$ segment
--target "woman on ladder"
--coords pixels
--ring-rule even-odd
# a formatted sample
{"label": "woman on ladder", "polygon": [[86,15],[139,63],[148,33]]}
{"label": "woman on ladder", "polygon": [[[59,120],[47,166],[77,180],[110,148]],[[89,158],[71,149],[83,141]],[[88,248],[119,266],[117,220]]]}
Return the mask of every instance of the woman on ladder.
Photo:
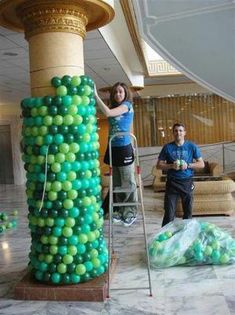
{"label": "woman on ladder", "polygon": [[[136,191],[136,185],[134,163],[134,157],[133,148],[131,142],[131,137],[128,135],[114,137],[112,141],[112,155],[113,177],[113,184],[114,188],[125,189],[129,189],[133,192],[123,193],[115,193],[115,202],[134,202],[137,200]],[[130,93],[128,88],[125,83],[117,82],[112,88],[110,94],[110,108],[106,105],[104,103],[99,96],[95,86],[95,93],[97,104],[101,110],[108,119],[109,125],[109,138],[115,134],[121,132],[131,132],[134,114],[133,107],[130,98]],[[122,222],[126,226],[130,226],[135,222],[137,213],[137,207],[133,206],[124,207],[115,207],[113,213],[113,222]],[[104,163],[109,164],[109,147],[107,147],[104,159]]]}

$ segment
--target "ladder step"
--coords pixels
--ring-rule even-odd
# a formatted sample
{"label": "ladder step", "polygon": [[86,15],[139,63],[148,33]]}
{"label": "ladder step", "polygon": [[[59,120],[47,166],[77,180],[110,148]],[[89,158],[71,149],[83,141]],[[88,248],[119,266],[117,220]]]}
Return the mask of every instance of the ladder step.
{"label": "ladder step", "polygon": [[120,206],[138,206],[142,204],[139,202],[115,202],[117,203],[113,203],[113,207]]}
{"label": "ladder step", "polygon": [[130,188],[123,189],[115,188],[113,191],[113,193],[129,193],[137,191],[135,190],[137,189],[128,189]]}

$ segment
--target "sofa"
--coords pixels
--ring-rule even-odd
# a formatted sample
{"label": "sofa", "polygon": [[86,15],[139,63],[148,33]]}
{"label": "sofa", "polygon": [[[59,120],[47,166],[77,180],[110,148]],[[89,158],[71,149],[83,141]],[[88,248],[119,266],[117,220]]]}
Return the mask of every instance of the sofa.
{"label": "sofa", "polygon": [[[226,176],[222,176],[220,166],[216,163],[206,163],[205,168],[200,171],[195,172],[194,177],[194,183],[195,187],[194,192],[193,215],[230,215],[234,212],[235,208],[235,202],[234,198],[232,194],[235,190],[235,182],[230,178]],[[155,191],[165,191],[165,185],[166,175],[162,174],[162,170],[157,170],[155,166],[152,172],[153,176],[155,174],[153,186]],[[183,213],[181,202],[179,199],[176,211],[176,216],[182,217]]]}
{"label": "sofa", "polygon": [[[199,180],[209,176],[216,177],[220,176],[222,172],[221,168],[219,164],[215,162],[209,162],[205,161],[205,167],[194,172],[195,178],[197,178]],[[153,183],[153,187],[155,192],[158,192],[165,191],[166,175],[167,174],[164,174],[162,170],[157,169],[155,165],[152,169],[152,175],[154,176]]]}

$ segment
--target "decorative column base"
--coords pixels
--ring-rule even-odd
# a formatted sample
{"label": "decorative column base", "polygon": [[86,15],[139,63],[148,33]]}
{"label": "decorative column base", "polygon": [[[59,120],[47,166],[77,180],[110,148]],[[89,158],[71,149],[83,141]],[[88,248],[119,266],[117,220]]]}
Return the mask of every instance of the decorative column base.
{"label": "decorative column base", "polygon": [[[75,285],[49,285],[41,283],[35,280],[29,271],[17,284],[15,288],[14,295],[15,299],[20,300],[26,300],[57,301],[82,301],[101,302],[106,300],[107,294],[107,290],[108,272],[99,277],[88,282]],[[114,254],[112,258],[111,269],[111,280],[114,273],[117,261],[117,256]]]}

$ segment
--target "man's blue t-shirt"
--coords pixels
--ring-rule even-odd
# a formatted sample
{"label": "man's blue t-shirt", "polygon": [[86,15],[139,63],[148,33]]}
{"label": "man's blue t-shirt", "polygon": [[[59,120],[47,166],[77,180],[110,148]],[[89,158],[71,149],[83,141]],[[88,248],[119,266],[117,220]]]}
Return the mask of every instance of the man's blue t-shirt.
{"label": "man's blue t-shirt", "polygon": [[[201,157],[201,154],[199,148],[193,143],[189,141],[185,141],[182,145],[179,146],[174,142],[169,143],[165,145],[164,146],[161,151],[158,159],[161,160],[166,161],[167,164],[173,164],[177,159],[182,160],[184,160],[187,164],[193,162],[193,159],[197,159]],[[167,177],[170,178],[184,179],[189,178],[193,176],[193,170],[189,168],[185,169],[187,170],[179,170],[169,169],[167,172]]]}
{"label": "man's blue t-shirt", "polygon": [[[108,118],[109,124],[109,138],[113,135],[119,132],[130,132],[130,129],[133,121],[134,113],[132,104],[128,101],[124,101],[121,105],[125,105],[128,107],[128,111],[125,113],[119,116],[114,117],[110,117]],[[112,146],[117,147],[125,146],[131,143],[130,136],[126,135],[128,136],[123,136],[115,137],[112,141]]]}

